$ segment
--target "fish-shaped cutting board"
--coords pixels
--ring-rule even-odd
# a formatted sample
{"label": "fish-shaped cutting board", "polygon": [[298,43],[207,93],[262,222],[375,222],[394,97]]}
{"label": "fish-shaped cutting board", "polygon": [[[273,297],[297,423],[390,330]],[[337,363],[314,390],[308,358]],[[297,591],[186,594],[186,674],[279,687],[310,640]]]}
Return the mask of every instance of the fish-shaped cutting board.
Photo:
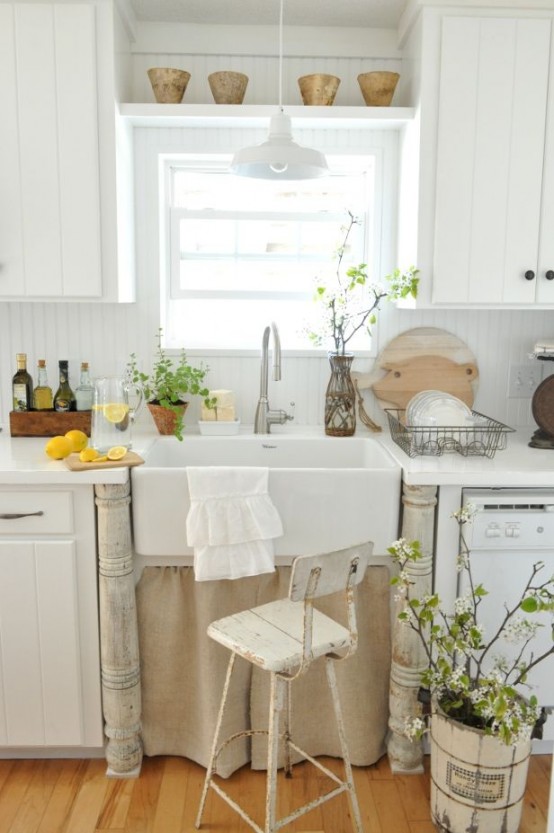
{"label": "fish-shaped cutting board", "polygon": [[474,400],[472,382],[477,374],[477,367],[471,363],[458,364],[449,359],[438,356],[420,356],[383,367],[387,372],[385,376],[373,385],[373,390],[378,399],[386,402],[399,409],[404,409],[413,396],[423,390],[431,389],[445,392],[456,396],[471,408]]}
{"label": "fish-shaped cutting board", "polygon": [[438,328],[421,327],[406,331],[391,341],[383,350],[377,359],[374,370],[366,377],[365,384],[361,374],[358,380],[359,387],[371,387],[382,408],[404,409],[413,396],[423,390],[440,390],[458,397],[471,408],[474,402],[479,373],[475,358],[465,343],[455,335]]}

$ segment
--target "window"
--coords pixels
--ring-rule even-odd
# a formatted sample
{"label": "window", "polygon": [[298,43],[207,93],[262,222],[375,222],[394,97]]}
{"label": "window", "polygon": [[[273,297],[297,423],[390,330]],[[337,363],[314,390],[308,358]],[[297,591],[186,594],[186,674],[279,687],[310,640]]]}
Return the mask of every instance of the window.
{"label": "window", "polygon": [[[296,182],[257,180],[233,176],[227,172],[228,160],[172,157],[164,161],[164,197],[167,249],[166,281],[162,282],[162,324],[168,348],[185,344],[188,349],[208,350],[258,349],[263,326],[273,320],[277,322],[285,349],[313,350],[307,331],[317,309],[313,299],[317,279],[336,271],[334,254],[342,239],[349,210],[361,220],[350,240],[346,262],[375,264],[375,228],[379,227],[375,195],[378,154],[341,157],[327,156],[332,173],[326,178]],[[367,350],[367,335],[363,347]]]}

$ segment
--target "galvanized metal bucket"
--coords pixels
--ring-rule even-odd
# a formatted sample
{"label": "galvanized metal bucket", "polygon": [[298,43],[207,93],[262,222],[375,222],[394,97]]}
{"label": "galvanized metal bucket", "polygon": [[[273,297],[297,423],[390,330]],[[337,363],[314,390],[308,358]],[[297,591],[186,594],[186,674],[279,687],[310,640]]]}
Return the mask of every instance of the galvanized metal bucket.
{"label": "galvanized metal bucket", "polygon": [[531,746],[531,741],[526,741],[509,747],[493,736],[488,736],[481,730],[472,728],[450,719],[440,710],[431,717],[431,809],[433,820],[440,830],[450,833],[517,833],[521,818]]}

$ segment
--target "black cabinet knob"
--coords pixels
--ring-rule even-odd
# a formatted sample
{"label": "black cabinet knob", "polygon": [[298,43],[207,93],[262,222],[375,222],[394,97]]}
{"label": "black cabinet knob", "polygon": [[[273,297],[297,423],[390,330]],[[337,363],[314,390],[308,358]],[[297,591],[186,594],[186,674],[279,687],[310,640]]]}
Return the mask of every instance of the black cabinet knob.
{"label": "black cabinet knob", "polygon": [[524,274],[525,279],[529,281],[534,280],[535,276],[535,272],[531,270],[527,270]]}
{"label": "black cabinet knob", "polygon": [[547,270],[545,274],[546,279],[549,280],[549,281],[554,279],[554,270]]}

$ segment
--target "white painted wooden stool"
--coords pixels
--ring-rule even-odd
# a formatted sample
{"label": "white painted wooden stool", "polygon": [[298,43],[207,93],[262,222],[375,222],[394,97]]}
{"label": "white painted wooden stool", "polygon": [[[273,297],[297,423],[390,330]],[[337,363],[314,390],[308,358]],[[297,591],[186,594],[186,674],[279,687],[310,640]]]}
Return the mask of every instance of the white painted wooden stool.
{"label": "white painted wooden stool", "polygon": [[[357,647],[357,630],[353,588],[363,579],[373,547],[372,542],[330,553],[296,558],[293,563],[288,597],[220,619],[210,624],[207,632],[210,637],[230,649],[231,653],[207,771],[195,827],[200,827],[207,794],[210,787],[219,795],[258,833],[273,833],[328,800],[346,791],[350,798],[355,833],[363,833],[361,819],[346,742],[333,662],[352,656]],[[294,743],[289,733],[291,709],[290,684],[297,677],[306,672],[313,660],[325,656],[326,671],[333,702],[345,771],[345,780],[341,779]],[[265,826],[261,829],[244,810],[214,779],[219,754],[231,741],[254,734],[266,734],[268,738]],[[271,673],[269,730],[253,729],[234,734],[220,743],[219,736],[233,669],[237,655]],[[280,738],[284,742],[285,772],[288,777],[292,776],[291,749],[309,761],[336,783],[337,787],[304,805],[282,819],[276,820],[276,792],[279,742]],[[322,613],[313,606],[314,599],[344,590],[347,613],[347,628]],[[279,733],[279,719],[283,711],[283,732]]]}

